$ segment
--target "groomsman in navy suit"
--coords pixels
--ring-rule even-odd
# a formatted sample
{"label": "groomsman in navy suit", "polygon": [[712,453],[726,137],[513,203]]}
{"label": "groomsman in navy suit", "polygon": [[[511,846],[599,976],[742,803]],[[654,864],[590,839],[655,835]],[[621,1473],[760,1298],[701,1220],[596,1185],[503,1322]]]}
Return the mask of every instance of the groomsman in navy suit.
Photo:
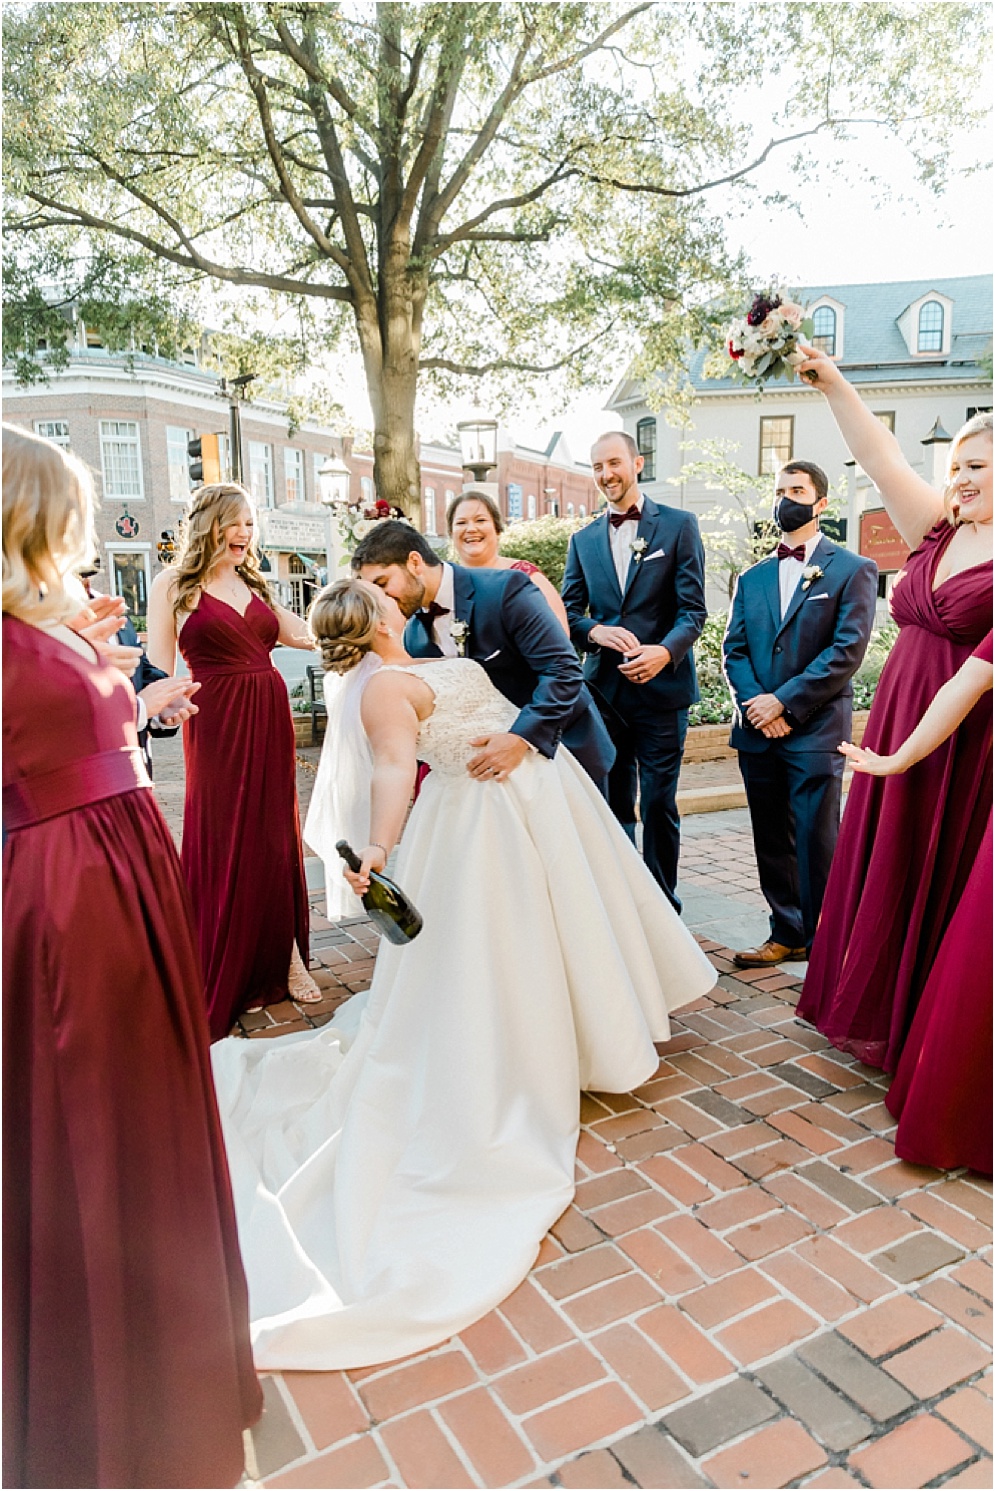
{"label": "groomsman in navy suit", "polygon": [[637,484],[644,463],[631,436],[618,431],[601,436],[591,450],[594,479],[609,504],[606,512],[571,537],[562,591],[574,644],[587,653],[583,670],[602,711],[617,753],[609,778],[609,804],[630,838],[635,839],[637,787],[643,834],[643,859],[676,910],[682,909],[676,891],[680,836],[676,796],[690,705],[699,698],[692,648],[707,618],[704,590],[704,553],[695,515],[652,501]]}
{"label": "groomsman in navy suit", "polygon": [[776,552],[739,575],[723,645],[724,668],[736,709],[730,743],[737,748],[751,817],[761,887],[770,909],[770,936],[761,946],[734,953],[737,965],[761,967],[807,956],[816,929],[839,828],[844,760],[836,748],[852,734],[852,678],[864,657],[874,619],[877,587],[877,565],[831,542],[819,532],[819,516],[828,506],[828,478],[818,466],[803,460],[785,465],[776,477],[774,516],[783,536]]}

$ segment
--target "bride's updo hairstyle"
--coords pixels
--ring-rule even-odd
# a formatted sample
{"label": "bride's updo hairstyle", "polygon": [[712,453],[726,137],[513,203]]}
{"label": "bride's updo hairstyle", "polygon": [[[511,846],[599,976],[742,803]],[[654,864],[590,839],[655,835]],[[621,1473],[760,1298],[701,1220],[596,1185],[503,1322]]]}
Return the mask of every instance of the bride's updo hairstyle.
{"label": "bride's updo hairstyle", "polygon": [[321,651],[324,670],[342,674],[347,673],[358,664],[370,649],[385,614],[385,609],[376,588],[354,579],[344,578],[335,581],[320,592],[307,614],[310,630]]}

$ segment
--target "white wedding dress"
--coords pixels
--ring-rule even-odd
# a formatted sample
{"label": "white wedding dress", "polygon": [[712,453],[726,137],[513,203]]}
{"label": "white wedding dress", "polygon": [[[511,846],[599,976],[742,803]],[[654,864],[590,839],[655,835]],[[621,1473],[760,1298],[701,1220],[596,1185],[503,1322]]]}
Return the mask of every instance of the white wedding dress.
{"label": "white wedding dress", "polygon": [[424,930],[407,948],[381,943],[371,990],[352,998],[323,1029],[273,1040],[226,1039],[211,1048],[248,1281],[254,1350],[259,1368],[334,1369],[378,1364],[436,1345],[497,1306],[527,1276],[545,1232],[572,1200],[581,1089],[627,1091],[651,1078],[659,1062],[653,1043],[669,1035],[668,1013],[711,989],[717,975],[661,892],[584,771],[562,747],[553,761],[531,753],[503,784],[475,780],[465,771],[472,737],[506,729],[517,715],[477,663],[457,657],[410,667],[435,692],[435,710],[419,731],[418,755],[432,766],[404,831],[395,876],[423,914]]}

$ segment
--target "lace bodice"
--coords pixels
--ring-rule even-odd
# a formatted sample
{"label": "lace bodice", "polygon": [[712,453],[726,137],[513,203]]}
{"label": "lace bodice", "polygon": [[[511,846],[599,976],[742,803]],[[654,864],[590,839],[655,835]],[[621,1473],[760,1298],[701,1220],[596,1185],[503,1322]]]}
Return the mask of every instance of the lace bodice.
{"label": "lace bodice", "polygon": [[418,756],[435,771],[446,774],[464,773],[468,761],[478,752],[468,742],[482,735],[506,731],[518,716],[519,710],[495,688],[484,669],[473,660],[461,658],[444,658],[409,666],[390,665],[391,671],[405,671],[427,683],[435,695],[435,707],[431,716],[421,724],[418,739]]}

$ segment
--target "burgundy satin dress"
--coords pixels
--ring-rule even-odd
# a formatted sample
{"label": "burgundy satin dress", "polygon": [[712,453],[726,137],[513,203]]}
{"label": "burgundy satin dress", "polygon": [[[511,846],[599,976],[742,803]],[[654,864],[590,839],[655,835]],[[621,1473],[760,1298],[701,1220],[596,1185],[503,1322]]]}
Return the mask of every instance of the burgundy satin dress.
{"label": "burgundy satin dress", "polygon": [[[951,919],[924,989],[885,1104],[898,1121],[894,1150],[903,1160],[944,1169],[967,1166],[986,1175],[992,1175],[993,1093],[992,1047],[993,929],[993,850],[992,817],[989,811],[986,833],[965,889]],[[993,660],[991,632],[973,655],[990,664]]]}
{"label": "burgundy satin dress", "polygon": [[286,686],[270,660],[280,627],[275,613],[254,594],[244,615],[215,597],[203,592],[196,610],[188,616],[179,634],[179,647],[193,678],[203,684],[196,698],[199,713],[184,726],[186,785],[181,859],[192,899],[205,981],[211,1040],[227,1037],[237,1016],[248,1008],[275,1003],[288,998],[288,972],[295,939],[306,966],[308,958],[308,908],[297,800],[294,732]]}
{"label": "burgundy satin dress", "polygon": [[[835,1045],[873,1066],[895,1071],[928,972],[980,851],[992,795],[992,720],[989,702],[982,700],[948,741],[901,776],[854,775],[798,1011]],[[988,561],[954,575],[933,590],[934,571],[955,530],[941,521],[910,556],[893,589],[892,613],[901,630],[880,679],[862,744],[881,754],[891,753],[912,732],[940,687],[954,675],[992,626],[992,563]]]}
{"label": "burgundy satin dress", "polygon": [[231,1487],[243,1468],[242,1429],[260,1415],[261,1399],[249,1348],[247,1296],[212,1080],[200,974],[185,887],[172,839],[153,796],[137,745],[134,694],[117,672],[78,655],[55,636],[4,616],[4,846],[3,1161],[4,1485],[24,1487]]}

